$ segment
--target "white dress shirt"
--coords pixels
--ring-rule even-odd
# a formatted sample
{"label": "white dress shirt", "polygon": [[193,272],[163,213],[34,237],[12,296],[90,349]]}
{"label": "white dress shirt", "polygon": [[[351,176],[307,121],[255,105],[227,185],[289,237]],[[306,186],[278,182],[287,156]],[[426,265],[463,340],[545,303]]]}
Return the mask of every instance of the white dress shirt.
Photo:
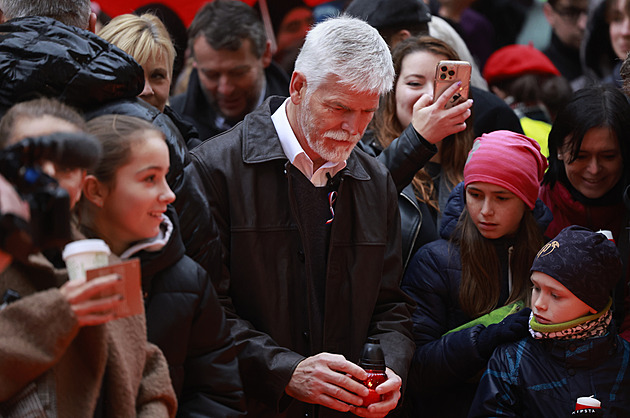
{"label": "white dress shirt", "polygon": [[286,111],[286,103],[291,98],[287,98],[271,117],[273,123],[279,137],[281,145],[285,154],[291,163],[301,171],[311,182],[315,187],[323,187],[328,180],[327,173],[332,177],[346,166],[346,160],[338,163],[326,162],[313,173],[313,162],[303,149],[297,139],[289,123]]}

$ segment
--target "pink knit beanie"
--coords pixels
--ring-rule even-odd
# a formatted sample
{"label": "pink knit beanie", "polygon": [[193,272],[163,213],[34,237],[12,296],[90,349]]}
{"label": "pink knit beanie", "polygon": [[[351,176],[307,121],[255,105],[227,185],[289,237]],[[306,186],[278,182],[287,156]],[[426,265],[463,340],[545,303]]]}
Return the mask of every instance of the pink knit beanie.
{"label": "pink knit beanie", "polygon": [[521,134],[505,130],[484,134],[475,140],[464,168],[464,178],[465,186],[474,182],[486,182],[502,187],[510,191],[523,200],[530,209],[534,208],[539,192],[540,184],[547,166],[546,158],[541,154],[539,144],[534,140]]}

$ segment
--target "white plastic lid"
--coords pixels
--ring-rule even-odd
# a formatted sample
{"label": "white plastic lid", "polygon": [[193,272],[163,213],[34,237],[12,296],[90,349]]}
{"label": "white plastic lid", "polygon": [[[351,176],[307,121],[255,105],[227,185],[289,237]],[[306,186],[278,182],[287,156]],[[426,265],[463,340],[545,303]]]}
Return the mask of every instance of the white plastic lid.
{"label": "white plastic lid", "polygon": [[103,240],[99,239],[86,239],[72,242],[66,245],[62,253],[62,257],[65,261],[69,257],[77,254],[91,252],[98,252],[105,253],[109,255],[111,251],[107,244]]}
{"label": "white plastic lid", "polygon": [[577,403],[581,405],[586,407],[597,408],[601,408],[601,402],[595,398],[591,396],[592,397],[580,397],[577,399]]}
{"label": "white plastic lid", "polygon": [[608,240],[613,240],[613,236],[611,231],[609,230],[601,230],[601,229],[595,232],[600,233],[607,237]]}

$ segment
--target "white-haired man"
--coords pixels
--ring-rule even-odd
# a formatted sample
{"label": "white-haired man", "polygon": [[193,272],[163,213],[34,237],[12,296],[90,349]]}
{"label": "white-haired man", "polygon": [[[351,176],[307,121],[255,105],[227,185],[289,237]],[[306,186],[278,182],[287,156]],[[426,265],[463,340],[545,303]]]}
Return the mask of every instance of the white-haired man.
{"label": "white-haired man", "polygon": [[[414,348],[409,319],[411,304],[399,288],[401,268],[400,220],[397,207],[397,192],[387,169],[355,147],[377,108],[380,95],[392,88],[394,72],[389,49],[376,30],[360,20],[342,15],[319,24],[309,32],[292,74],[289,98],[272,97],[231,130],[201,145],[191,153],[205,188],[210,205],[219,227],[224,249],[224,274],[218,286],[237,346],[249,413],[256,417],[279,416],[335,416],[348,411],[360,416],[382,417],[396,407]],[[386,359],[388,380],[377,388],[382,400],[366,408],[360,405],[368,390],[356,381],[367,377],[357,364],[362,347],[369,337],[379,337]]]}

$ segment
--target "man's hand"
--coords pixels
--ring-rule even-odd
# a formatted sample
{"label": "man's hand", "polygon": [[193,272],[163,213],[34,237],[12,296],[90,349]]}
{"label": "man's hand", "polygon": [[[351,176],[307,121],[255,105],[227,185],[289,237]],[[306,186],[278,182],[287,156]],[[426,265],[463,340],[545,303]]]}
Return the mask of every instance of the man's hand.
{"label": "man's hand", "polygon": [[385,416],[396,407],[401,396],[400,390],[402,385],[402,381],[400,377],[395,374],[391,369],[387,368],[386,372],[388,380],[376,387],[375,391],[379,394],[383,396],[383,400],[377,403],[372,404],[367,407],[353,407],[349,410],[354,414],[361,417],[376,418],[380,418]]}
{"label": "man's hand", "polygon": [[110,274],[85,282],[69,281],[63,284],[60,289],[62,295],[66,298],[78,320],[80,327],[94,325],[98,325],[109,321],[115,319],[114,308],[119,305],[122,300],[122,296],[114,292],[115,286],[120,278],[117,274]]}
{"label": "man's hand", "polygon": [[[351,411],[354,405],[362,405],[362,396],[367,396],[369,392],[367,388],[353,379],[364,380],[367,376],[366,372],[359,366],[347,360],[341,355],[326,353],[322,353],[307,358],[298,364],[285,390],[288,395],[300,401],[315,404],[319,404],[332,409],[343,412]],[[376,405],[382,405],[382,401]]]}
{"label": "man's hand", "polygon": [[448,136],[462,131],[466,129],[466,120],[470,117],[473,100],[470,99],[449,109],[443,109],[448,101],[457,91],[461,86],[461,82],[452,84],[434,103],[432,96],[426,94],[421,96],[413,106],[412,124],[415,130],[425,139],[430,143],[434,144],[442,140]]}

